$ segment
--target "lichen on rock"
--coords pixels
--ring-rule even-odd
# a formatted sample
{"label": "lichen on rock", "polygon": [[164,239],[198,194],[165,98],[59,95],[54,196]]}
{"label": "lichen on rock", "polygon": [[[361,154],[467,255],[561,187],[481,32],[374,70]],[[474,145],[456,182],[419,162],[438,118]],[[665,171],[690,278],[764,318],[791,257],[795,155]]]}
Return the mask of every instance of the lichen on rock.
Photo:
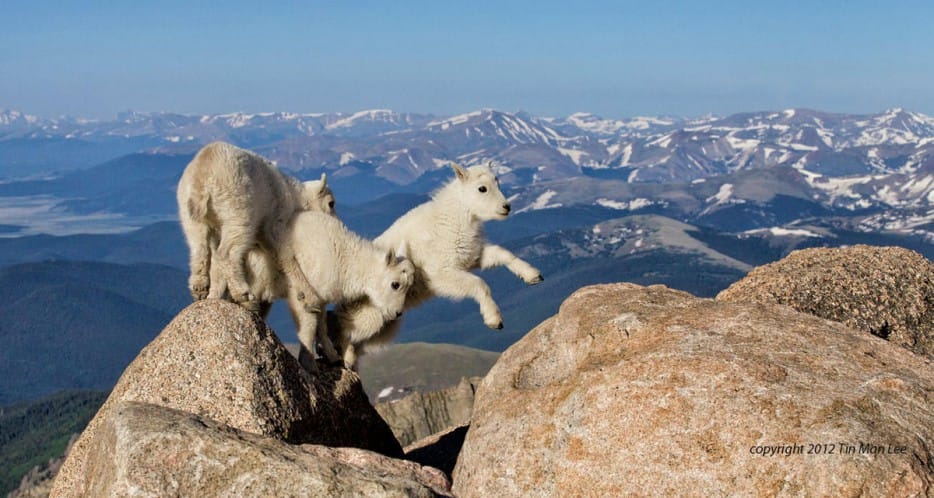
{"label": "lichen on rock", "polygon": [[802,312],[841,322],[895,343],[919,354],[934,358],[934,264],[919,253],[904,248],[859,245],[842,248],[815,248],[795,251],[779,261],[759,267],[718,295],[717,300],[784,304]]}

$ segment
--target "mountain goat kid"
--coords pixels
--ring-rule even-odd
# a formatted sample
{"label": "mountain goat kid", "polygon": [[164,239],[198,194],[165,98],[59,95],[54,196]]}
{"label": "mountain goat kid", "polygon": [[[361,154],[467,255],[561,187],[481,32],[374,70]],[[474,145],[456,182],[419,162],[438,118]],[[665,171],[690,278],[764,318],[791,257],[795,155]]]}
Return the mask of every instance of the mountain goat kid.
{"label": "mountain goat kid", "polygon": [[[286,298],[297,327],[301,346],[299,361],[309,372],[314,369],[314,342],[316,338],[324,356],[331,362],[337,362],[341,359],[328,336],[324,310],[327,303],[345,302],[365,302],[369,312],[378,317],[380,324],[398,318],[404,309],[407,292],[413,283],[415,268],[405,255],[379,248],[371,242],[350,231],[336,218],[320,212],[306,211],[298,214],[293,218],[282,238],[280,249],[295,257],[300,271],[310,284],[316,301],[302,300],[296,291],[290,276],[276,272],[270,257],[265,251],[254,251],[250,253],[249,265],[251,286],[250,291],[261,301],[270,303],[277,299]],[[310,305],[321,312],[309,311]]]}
{"label": "mountain goat kid", "polygon": [[[501,313],[487,284],[470,270],[505,266],[529,285],[541,283],[543,278],[538,270],[506,249],[485,242],[483,228],[484,221],[505,219],[512,208],[501,191],[490,165],[464,168],[452,162],[455,178],[435,193],[431,200],[414,208],[398,219],[373,242],[380,247],[395,247],[404,242],[410,259],[415,266],[415,281],[408,293],[404,308],[409,309],[436,295],[453,299],[472,298],[479,304],[484,323],[493,330],[504,327]],[[345,365],[350,368],[356,363],[356,345],[365,348],[387,343],[393,339],[401,322],[397,319],[386,324],[375,309],[364,303],[344,303],[335,310],[336,321],[339,325],[338,344],[343,351]]]}
{"label": "mountain goat kid", "polygon": [[299,286],[298,295],[313,297],[308,284],[303,278],[292,255],[273,249],[279,247],[288,222],[300,210],[311,210],[333,213],[334,199],[323,174],[320,180],[302,183],[284,174],[270,162],[258,155],[227,143],[215,142],[202,148],[188,165],[182,175],[177,188],[180,221],[190,250],[190,269],[189,288],[194,299],[223,298],[228,291],[232,300],[257,313],[260,304],[251,293],[246,275],[245,260],[248,252],[258,245],[279,256],[274,266],[286,273],[290,281]]}

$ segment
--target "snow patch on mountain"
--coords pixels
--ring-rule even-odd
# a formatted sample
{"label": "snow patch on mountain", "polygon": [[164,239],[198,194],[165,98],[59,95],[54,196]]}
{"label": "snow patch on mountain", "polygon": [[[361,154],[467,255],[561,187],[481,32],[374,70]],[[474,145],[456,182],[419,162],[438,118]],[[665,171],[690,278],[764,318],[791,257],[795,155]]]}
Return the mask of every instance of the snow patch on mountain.
{"label": "snow patch on mountain", "polygon": [[362,121],[375,122],[383,122],[394,123],[399,120],[399,115],[388,109],[375,109],[359,111],[354,113],[349,116],[339,119],[327,125],[326,128],[330,130],[341,128],[348,128]]}
{"label": "snow patch on mountain", "polygon": [[562,122],[573,126],[580,130],[594,135],[611,136],[633,134],[640,134],[651,129],[671,126],[675,124],[674,120],[662,118],[641,116],[622,120],[612,119],[605,119],[590,113],[579,112],[566,117]]}
{"label": "snow patch on mountain", "polygon": [[904,213],[896,211],[886,211],[869,216],[860,221],[858,229],[867,232],[875,232],[890,231],[917,236],[929,243],[934,243],[934,232],[929,228],[934,222],[934,208],[914,213]]}
{"label": "snow patch on mountain", "polygon": [[721,185],[717,193],[713,196],[707,198],[706,202],[710,203],[712,202],[716,205],[720,205],[728,202],[733,194],[734,184],[726,183]]}
{"label": "snow patch on mountain", "polygon": [[410,151],[408,148],[389,152],[389,158],[386,163],[397,165],[402,161],[407,162],[410,167],[415,170],[419,170],[420,166],[419,165],[412,156]]}
{"label": "snow patch on mountain", "polygon": [[226,118],[227,124],[233,128],[241,128],[248,125],[255,115],[251,114],[239,113],[235,113],[233,114],[220,116]]}
{"label": "snow patch on mountain", "polygon": [[547,190],[542,193],[531,203],[527,206],[515,212],[518,213],[524,212],[532,210],[538,210],[561,207],[562,203],[550,203],[551,199],[558,193],[553,190]]}
{"label": "snow patch on mountain", "polygon": [[771,236],[790,237],[788,236],[801,237],[818,238],[822,237],[821,235],[809,230],[778,227],[770,227],[768,228],[763,228],[750,230],[743,232],[744,234],[755,235],[766,233],[773,235]]}
{"label": "snow patch on mountain", "polygon": [[612,209],[621,210],[627,210],[632,211],[644,208],[656,204],[656,202],[643,198],[638,198],[628,201],[618,201],[601,197],[596,200],[595,203],[600,206]]}
{"label": "snow patch on mountain", "polygon": [[872,176],[856,176],[854,177],[831,178],[821,177],[812,179],[808,177],[808,181],[811,186],[823,191],[828,194],[832,203],[841,198],[860,199],[861,195],[853,191],[853,187],[860,185],[864,185],[876,178]]}
{"label": "snow patch on mountain", "polygon": [[427,125],[428,128],[439,128],[446,131],[449,127],[461,125],[468,122],[474,118],[482,116],[488,110],[478,110],[438,120],[431,121]]}
{"label": "snow patch on mountain", "polygon": [[558,147],[558,151],[562,154],[570,158],[573,163],[579,166],[582,165],[582,157],[588,154],[583,151],[576,150]]}
{"label": "snow patch on mountain", "polygon": [[726,139],[731,146],[735,149],[743,150],[752,149],[760,145],[760,141],[755,139],[744,139],[731,135],[726,137]]}

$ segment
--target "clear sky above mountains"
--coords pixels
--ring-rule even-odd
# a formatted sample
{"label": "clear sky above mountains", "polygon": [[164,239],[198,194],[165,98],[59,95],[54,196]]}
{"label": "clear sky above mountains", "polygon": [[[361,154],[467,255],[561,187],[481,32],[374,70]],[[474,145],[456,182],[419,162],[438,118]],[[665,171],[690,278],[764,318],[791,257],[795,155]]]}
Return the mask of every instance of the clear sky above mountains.
{"label": "clear sky above mountains", "polygon": [[221,8],[213,2],[65,2],[6,0],[0,4],[0,106],[49,117],[64,114],[101,118],[126,110],[202,113],[278,111],[319,112],[379,108],[450,115],[484,107],[556,116],[584,110],[608,117],[669,114],[688,116],[798,107],[844,112],[874,112],[896,106],[934,115],[934,2],[800,1],[679,1],[605,2],[569,1],[227,2]]}

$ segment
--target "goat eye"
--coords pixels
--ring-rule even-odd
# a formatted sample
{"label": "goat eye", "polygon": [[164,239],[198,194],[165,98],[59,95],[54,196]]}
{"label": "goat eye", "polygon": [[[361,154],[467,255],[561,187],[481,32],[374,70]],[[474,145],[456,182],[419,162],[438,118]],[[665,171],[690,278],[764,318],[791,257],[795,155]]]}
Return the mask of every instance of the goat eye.
{"label": "goat eye", "polygon": [[480,186],[478,190],[479,190],[479,192],[483,193],[487,192],[487,187],[485,186]]}
{"label": "goat eye", "polygon": [[334,200],[330,200],[328,204],[329,208],[333,209],[335,205],[335,201]]}
{"label": "goat eye", "polygon": [[391,284],[392,289],[394,290],[398,290],[400,287],[400,283],[396,281],[393,281]]}

